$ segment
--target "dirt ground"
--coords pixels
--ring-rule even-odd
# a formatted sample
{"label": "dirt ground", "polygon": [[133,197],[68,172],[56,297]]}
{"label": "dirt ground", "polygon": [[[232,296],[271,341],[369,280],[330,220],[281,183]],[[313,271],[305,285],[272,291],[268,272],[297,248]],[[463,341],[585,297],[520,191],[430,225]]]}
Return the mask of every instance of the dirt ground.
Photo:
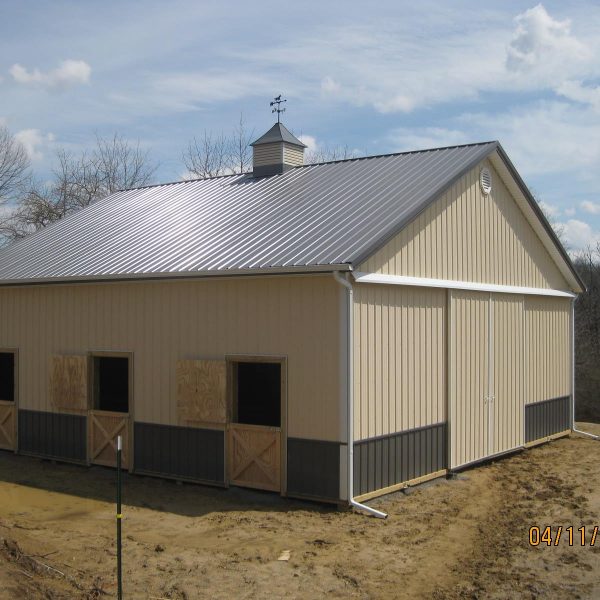
{"label": "dirt ground", "polygon": [[[442,479],[373,501],[372,505],[390,514],[384,521],[315,504],[281,499],[276,495],[232,488],[228,491],[137,476],[124,477],[124,598],[174,599],[217,598],[320,598],[326,596],[345,598],[600,598],[600,531],[594,546],[590,547],[592,528],[600,523],[600,442],[574,435],[462,473],[452,480]],[[100,467],[84,468],[0,453],[0,599],[115,598],[114,471]],[[575,527],[573,547],[564,531],[558,545],[529,546],[529,527],[553,525],[553,541],[558,525]],[[582,548],[578,527],[587,528],[586,545]],[[600,425],[581,424],[582,428],[600,434]],[[277,560],[286,549],[291,554],[288,561]]]}

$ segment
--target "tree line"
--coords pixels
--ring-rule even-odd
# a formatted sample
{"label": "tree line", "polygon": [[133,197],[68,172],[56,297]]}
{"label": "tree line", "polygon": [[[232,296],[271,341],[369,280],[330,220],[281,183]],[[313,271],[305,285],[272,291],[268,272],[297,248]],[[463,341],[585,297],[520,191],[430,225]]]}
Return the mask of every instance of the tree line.
{"label": "tree line", "polygon": [[576,416],[577,420],[585,421],[600,422],[600,402],[599,398],[600,384],[600,243],[580,253],[575,260],[575,266],[586,286],[586,290],[579,295],[575,303],[575,336]]}

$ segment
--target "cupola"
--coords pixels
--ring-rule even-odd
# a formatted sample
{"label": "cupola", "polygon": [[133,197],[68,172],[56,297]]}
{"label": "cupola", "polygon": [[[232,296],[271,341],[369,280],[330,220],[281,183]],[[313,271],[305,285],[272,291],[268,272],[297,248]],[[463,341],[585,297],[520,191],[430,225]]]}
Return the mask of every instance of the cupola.
{"label": "cupola", "polygon": [[287,170],[302,165],[304,160],[304,150],[306,146],[287,129],[281,122],[276,122],[270,130],[251,144],[253,148],[253,177],[264,177],[283,173]]}

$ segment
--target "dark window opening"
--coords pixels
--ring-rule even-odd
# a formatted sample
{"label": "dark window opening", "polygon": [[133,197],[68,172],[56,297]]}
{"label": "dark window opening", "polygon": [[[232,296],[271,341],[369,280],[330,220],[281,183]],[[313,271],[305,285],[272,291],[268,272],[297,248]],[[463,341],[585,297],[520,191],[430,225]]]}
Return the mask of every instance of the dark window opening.
{"label": "dark window opening", "polygon": [[94,408],[100,410],[129,413],[129,359],[126,357],[94,357]]}
{"label": "dark window opening", "polygon": [[281,367],[280,363],[239,362],[237,366],[237,423],[277,427],[281,427]]}
{"label": "dark window opening", "polygon": [[0,400],[14,402],[15,388],[15,355],[10,352],[0,352]]}

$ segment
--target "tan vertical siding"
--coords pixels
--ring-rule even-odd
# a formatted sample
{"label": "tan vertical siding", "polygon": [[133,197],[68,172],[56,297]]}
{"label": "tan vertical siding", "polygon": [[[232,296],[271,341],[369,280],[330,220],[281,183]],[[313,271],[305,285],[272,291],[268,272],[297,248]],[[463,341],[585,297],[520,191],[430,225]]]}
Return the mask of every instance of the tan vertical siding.
{"label": "tan vertical siding", "polygon": [[149,282],[9,288],[0,288],[0,346],[18,348],[20,355],[20,409],[53,411],[49,396],[49,358],[54,355],[76,355],[93,351],[133,352],[135,420],[178,425],[176,368],[178,359],[221,358],[228,354],[268,354],[288,357],[288,434],[293,437],[336,441],[341,439],[339,367],[340,337],[339,301],[340,287],[331,277],[316,276],[190,281]]}
{"label": "tan vertical siding", "polygon": [[359,440],[446,421],[446,290],[362,284],[357,284],[354,293],[354,437]]}
{"label": "tan vertical siding", "polygon": [[303,165],[304,159],[304,152],[303,148],[302,148],[285,143],[283,150],[283,159],[285,164],[293,166],[298,166]]}
{"label": "tan vertical siding", "polygon": [[525,337],[526,359],[526,403],[532,403],[570,395],[571,382],[570,377],[571,362],[570,349],[570,300],[560,298],[532,297],[525,298]]}
{"label": "tan vertical siding", "polygon": [[474,292],[452,291],[451,296],[449,348],[450,359],[449,374],[449,421],[450,443],[450,466],[455,467],[481,459],[488,454],[487,446],[489,418],[485,399],[489,393],[489,378],[490,368],[488,347],[489,339],[490,307],[489,294]]}
{"label": "tan vertical siding", "polygon": [[282,163],[282,149],[280,143],[273,143],[271,144],[263,144],[253,148],[253,166],[265,166]]}
{"label": "tan vertical siding", "polygon": [[[499,176],[489,161],[485,161],[461,178],[427,209],[359,267],[359,271],[463,281],[557,289],[570,289],[568,284]],[[482,194],[479,184],[479,172],[484,165],[492,172],[493,188],[489,196]]]}
{"label": "tan vertical siding", "polygon": [[493,411],[493,429],[489,445],[489,454],[496,454],[522,446],[524,442],[524,308],[524,300],[522,296],[503,294],[493,294],[492,299],[493,346],[493,402],[491,406]]}

